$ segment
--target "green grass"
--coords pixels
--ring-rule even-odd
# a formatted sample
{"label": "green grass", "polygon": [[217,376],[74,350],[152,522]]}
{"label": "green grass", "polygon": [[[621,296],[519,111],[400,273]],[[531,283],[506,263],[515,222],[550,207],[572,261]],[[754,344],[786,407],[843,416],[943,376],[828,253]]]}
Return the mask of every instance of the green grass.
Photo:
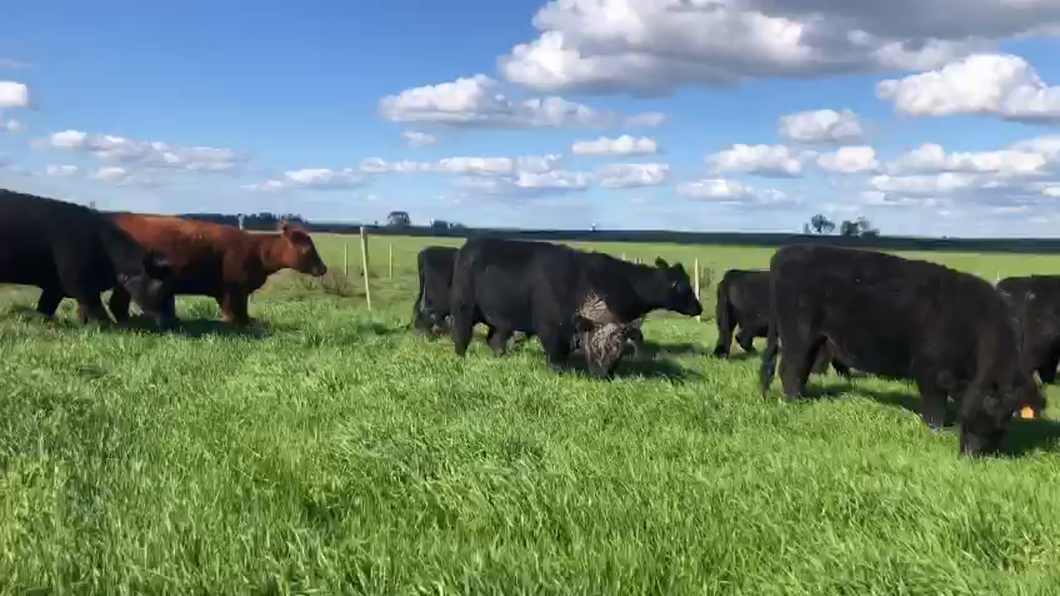
{"label": "green grass", "polygon": [[[394,239],[395,278],[388,278],[387,238],[372,239],[373,311],[366,311],[360,278],[354,273],[342,296],[324,293],[293,273],[278,274],[251,301],[251,313],[271,328],[261,335],[230,335],[198,321],[195,336],[87,329],[74,323],[74,303],[63,302],[60,321],[46,322],[26,313],[38,291],[4,288],[0,298],[0,593],[20,593],[390,593],[995,594],[1048,594],[1060,584],[1060,459],[1049,422],[1017,420],[1011,443],[1025,451],[1020,458],[959,461],[956,432],[933,433],[921,423],[913,385],[862,378],[849,387],[832,375],[815,378],[839,395],[792,404],[759,398],[756,387],[757,358],[720,362],[703,356],[716,338],[712,321],[652,315],[644,328],[647,339],[669,346],[662,363],[624,363],[613,383],[549,373],[536,339],[495,360],[477,340],[464,361],[455,359],[448,339],[430,340],[406,332],[415,288],[415,252],[431,240]],[[600,245],[601,249],[648,261],[656,256],[712,269],[716,280],[726,267],[764,267],[772,250],[707,247]],[[1024,255],[985,256],[937,254],[921,255],[985,276],[1060,270],[1060,259]],[[220,317],[213,300],[182,297],[177,308],[185,319]],[[342,270],[342,238],[321,236],[316,241],[333,271]],[[355,238],[349,240],[351,273],[361,259]],[[708,315],[713,306],[713,287],[703,293]],[[1052,416],[1058,390],[1050,388]]]}

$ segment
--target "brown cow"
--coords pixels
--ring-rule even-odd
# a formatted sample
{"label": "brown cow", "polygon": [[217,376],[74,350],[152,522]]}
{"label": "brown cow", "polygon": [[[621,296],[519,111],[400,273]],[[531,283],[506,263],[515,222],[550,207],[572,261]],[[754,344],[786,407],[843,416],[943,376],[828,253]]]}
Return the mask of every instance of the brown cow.
{"label": "brown cow", "polygon": [[[248,233],[231,226],[167,216],[129,213],[111,213],[110,217],[123,229],[145,246],[164,254],[171,262],[175,279],[175,294],[211,296],[217,300],[224,314],[222,321],[242,326],[251,322],[247,309],[249,295],[264,285],[270,275],[287,267],[319,278],[327,272],[327,267],[320,257],[310,236],[302,227],[286,222],[281,223],[278,233],[264,234]],[[129,294],[120,288],[115,288],[109,302],[111,313],[119,321],[128,318]]]}

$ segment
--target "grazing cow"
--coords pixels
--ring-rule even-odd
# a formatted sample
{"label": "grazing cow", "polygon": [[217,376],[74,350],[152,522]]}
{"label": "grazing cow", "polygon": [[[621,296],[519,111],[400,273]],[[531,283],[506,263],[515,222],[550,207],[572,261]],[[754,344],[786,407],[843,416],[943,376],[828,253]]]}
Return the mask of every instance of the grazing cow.
{"label": "grazing cow", "polygon": [[[731,269],[726,271],[716,288],[716,323],[718,330],[718,337],[714,352],[715,356],[725,358],[729,356],[734,330],[739,326],[739,331],[736,335],[736,341],[746,353],[752,354],[756,353],[753,343],[755,337],[767,337],[769,314],[769,272],[764,270],[749,270]],[[826,372],[830,362],[838,374],[850,378],[849,368],[832,357],[826,345],[820,352],[810,371],[819,375]]]}
{"label": "grazing cow", "polygon": [[450,312],[449,303],[449,296],[455,262],[458,252],[458,248],[439,246],[427,246],[420,251],[417,258],[418,275],[419,283],[417,296],[413,306],[413,327],[429,333],[436,327],[445,330],[448,326],[447,320]]}
{"label": "grazing cow", "polygon": [[1055,380],[1058,364],[1060,364],[1060,276],[1050,275],[1033,275],[1026,277],[1010,277],[1000,280],[996,287],[1006,300],[1019,322],[1025,368],[1032,372],[1037,371],[1042,382],[1051,385]]}
{"label": "grazing cow", "polygon": [[[327,267],[321,259],[309,234],[299,226],[285,222],[281,223],[279,233],[262,234],[245,232],[235,227],[208,222],[188,220],[172,216],[125,213],[114,213],[109,216],[121,227],[143,244],[167,256],[173,267],[176,294],[209,296],[215,298],[222,309],[224,322],[242,326],[251,323],[247,308],[249,295],[264,285],[270,275],[287,267],[319,278],[327,272]],[[117,288],[112,294],[109,305],[111,311],[119,320],[128,316],[128,294]]]}
{"label": "grazing cow", "polygon": [[[601,253],[587,253],[565,246],[550,243],[492,238],[470,239],[460,250],[454,272],[451,291],[452,335],[457,356],[465,355],[474,324],[481,322],[491,326],[487,340],[495,355],[502,355],[508,339],[514,331],[533,333],[539,338],[553,371],[564,369],[576,334],[612,322],[624,326],[653,310],[662,308],[693,316],[701,313],[702,309],[692,290],[688,275],[680,264],[671,266],[659,258],[655,267],[629,263]],[[591,314],[587,317],[583,307],[594,302]]]}
{"label": "grazing cow", "polygon": [[36,310],[47,317],[53,317],[64,296],[78,301],[79,318],[83,324],[91,320],[105,325],[112,322],[103,306],[100,294],[110,288],[120,287],[160,326],[167,327],[173,323],[171,273],[169,265],[162,256],[147,250],[98,211],[73,203],[0,189],[0,282],[40,287],[42,291]]}
{"label": "grazing cow", "polygon": [[761,364],[760,387],[764,397],[772,380],[778,352],[783,351],[780,374],[785,395],[792,399],[803,391],[814,355],[824,341],[845,364],[870,373],[915,380],[920,391],[922,419],[933,429],[945,426],[947,396],[960,400],[960,455],[971,456],[997,451],[1015,410],[1025,405],[1044,410],[1044,401],[1032,376],[1021,368],[1018,329],[1003,298],[991,284],[976,276],[932,263],[866,250],[810,245],[790,245],[777,250],[770,261],[771,311],[766,350]]}

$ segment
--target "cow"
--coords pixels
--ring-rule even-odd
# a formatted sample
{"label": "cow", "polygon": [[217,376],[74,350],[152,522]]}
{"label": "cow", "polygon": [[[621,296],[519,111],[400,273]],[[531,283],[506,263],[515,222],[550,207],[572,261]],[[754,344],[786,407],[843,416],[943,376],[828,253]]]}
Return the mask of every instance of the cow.
{"label": "cow", "polygon": [[448,328],[449,308],[449,295],[458,248],[441,246],[429,246],[422,249],[417,255],[418,281],[418,292],[413,307],[412,327],[430,333],[437,327],[443,330]]}
{"label": "cow", "polygon": [[[601,253],[585,252],[566,246],[542,242],[481,237],[469,239],[459,251],[454,271],[450,300],[452,315],[451,333],[457,357],[464,357],[475,324],[481,322],[491,327],[486,338],[495,355],[502,356],[508,339],[515,330],[536,335],[544,349],[551,370],[564,370],[576,334],[611,322],[624,326],[656,309],[666,309],[690,316],[701,314],[702,308],[692,289],[688,275],[680,264],[671,266],[659,257],[653,266],[629,263]],[[592,313],[584,313],[583,306],[593,301]]]}
{"label": "cow", "polygon": [[[287,267],[316,277],[324,276],[328,268],[319,255],[309,234],[300,226],[287,222],[280,222],[278,233],[249,233],[232,226],[171,216],[123,212],[108,214],[114,222],[144,245],[166,256],[172,264],[175,284],[175,294],[210,296],[218,302],[223,312],[222,322],[240,327],[252,323],[248,313],[248,296],[264,285],[270,275]],[[128,316],[129,296],[120,288],[115,288],[109,302],[110,311],[119,321]]]}
{"label": "cow", "polygon": [[1021,333],[1021,347],[1026,369],[1032,373],[1036,370],[1042,382],[1046,384],[1054,383],[1060,358],[1060,275],[1033,275],[1024,277],[1008,277],[999,281],[996,287],[1011,308],[1013,315],[1017,318]]}
{"label": "cow", "polygon": [[780,371],[784,394],[789,400],[803,393],[811,363],[823,342],[829,342],[834,355],[848,365],[868,373],[915,380],[920,393],[922,420],[936,431],[945,425],[947,396],[960,401],[960,457],[997,453],[1014,411],[1023,405],[1043,410],[1045,402],[1033,377],[1021,368],[1018,329],[1003,298],[988,281],[935,263],[866,250],[815,245],[788,245],[776,251],[769,262],[771,308],[766,347],[760,368],[760,389],[764,398],[772,381],[778,353],[782,352]]}
{"label": "cow", "polygon": [[[731,269],[726,271],[716,288],[716,303],[715,320],[718,331],[718,338],[713,353],[716,357],[725,358],[729,356],[734,330],[739,327],[736,340],[746,354],[757,353],[753,343],[755,337],[767,337],[769,314],[769,272],[764,270],[751,270]],[[837,373],[847,378],[851,377],[849,368],[830,356],[826,345],[819,353],[810,372],[824,374],[830,363]]]}
{"label": "cow", "polygon": [[39,287],[42,291],[35,310],[49,318],[53,317],[64,297],[71,297],[77,301],[79,318],[82,324],[93,322],[106,326],[113,323],[103,306],[101,294],[112,287],[121,287],[158,326],[166,328],[174,323],[175,315],[172,311],[172,270],[164,257],[143,247],[101,213],[92,208],[55,199],[0,189],[0,282]]}

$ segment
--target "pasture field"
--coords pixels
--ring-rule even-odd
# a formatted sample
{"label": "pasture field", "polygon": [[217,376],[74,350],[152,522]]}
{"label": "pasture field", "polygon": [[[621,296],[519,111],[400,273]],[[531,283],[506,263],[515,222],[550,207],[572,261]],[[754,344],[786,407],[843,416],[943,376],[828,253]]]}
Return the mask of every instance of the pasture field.
{"label": "pasture field", "polygon": [[[261,330],[237,335],[210,321],[221,315],[213,300],[181,297],[177,308],[188,330],[173,334],[80,328],[72,301],[64,301],[58,321],[46,322],[30,313],[37,289],[0,288],[0,593],[215,594],[259,593],[478,594],[1055,594],[1060,583],[1060,449],[1056,422],[1016,420],[1006,447],[1020,457],[959,461],[955,429],[934,434],[919,419],[914,386],[868,378],[811,377],[826,395],[792,404],[781,403],[779,378],[768,401],[757,395],[758,359],[712,360],[714,286],[704,289],[704,321],[672,315],[650,315],[644,334],[661,349],[657,361],[623,363],[614,382],[549,373],[536,339],[495,360],[480,339],[459,362],[448,339],[427,339],[406,330],[416,289],[415,253],[428,242],[460,245],[461,241],[372,237],[373,311],[365,310],[357,238],[349,238],[351,281],[328,283],[331,293],[295,273],[278,274],[251,301],[251,315],[263,321]],[[649,262],[658,254],[690,265],[696,256],[719,277],[725,268],[766,266],[771,249],[612,244],[592,247]],[[1057,256],[918,254],[984,276],[1060,271]],[[315,241],[332,271],[342,271],[342,237],[319,235]],[[387,246],[394,242],[395,278],[387,277]],[[1058,389],[1050,388],[1049,416],[1058,415]]]}

